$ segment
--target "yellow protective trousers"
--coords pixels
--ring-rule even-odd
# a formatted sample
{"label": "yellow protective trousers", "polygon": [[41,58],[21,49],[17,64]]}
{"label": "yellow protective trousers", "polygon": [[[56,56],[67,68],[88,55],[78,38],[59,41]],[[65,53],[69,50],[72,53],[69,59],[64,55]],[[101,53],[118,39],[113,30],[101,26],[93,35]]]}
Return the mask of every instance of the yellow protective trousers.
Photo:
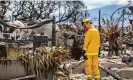
{"label": "yellow protective trousers", "polygon": [[87,58],[89,59],[85,60],[85,70],[87,78],[87,80],[91,80],[94,75],[95,80],[100,80],[100,74],[98,66],[99,64],[98,60],[98,56],[96,55],[94,55],[90,56],[92,55],[87,55]]}

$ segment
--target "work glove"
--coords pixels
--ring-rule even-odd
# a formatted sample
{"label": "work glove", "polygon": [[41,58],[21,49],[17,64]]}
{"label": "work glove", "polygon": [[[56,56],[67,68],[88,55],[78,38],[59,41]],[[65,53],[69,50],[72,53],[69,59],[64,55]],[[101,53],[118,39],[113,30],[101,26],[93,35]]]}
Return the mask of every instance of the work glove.
{"label": "work glove", "polygon": [[83,50],[82,55],[85,61],[86,60],[88,59],[86,55],[85,56],[85,52],[87,51]]}

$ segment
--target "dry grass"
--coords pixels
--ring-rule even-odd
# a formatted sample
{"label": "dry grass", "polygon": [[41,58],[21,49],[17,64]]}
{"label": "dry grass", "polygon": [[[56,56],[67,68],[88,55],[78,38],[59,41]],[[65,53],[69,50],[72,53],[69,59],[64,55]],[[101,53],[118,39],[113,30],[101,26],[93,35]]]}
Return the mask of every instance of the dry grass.
{"label": "dry grass", "polygon": [[7,58],[10,60],[18,60],[16,59],[20,56],[18,55],[22,55],[24,51],[24,49],[20,48],[7,48]]}

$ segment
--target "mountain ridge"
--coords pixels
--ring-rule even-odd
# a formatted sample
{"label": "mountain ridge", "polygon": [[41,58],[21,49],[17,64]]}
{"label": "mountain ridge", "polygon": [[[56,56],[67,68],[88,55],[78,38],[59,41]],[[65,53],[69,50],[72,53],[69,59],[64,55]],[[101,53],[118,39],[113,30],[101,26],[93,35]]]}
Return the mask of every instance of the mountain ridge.
{"label": "mountain ridge", "polygon": [[[107,14],[107,15],[111,16],[111,14],[119,8],[122,7],[127,6],[125,5],[119,5],[113,4],[115,5],[108,5],[103,7],[91,9],[87,11],[88,13],[88,18],[92,20],[93,20],[94,24],[94,25],[98,25],[99,9],[100,11],[101,9],[101,16],[102,18],[103,14]],[[116,14],[113,16],[118,17],[120,16],[120,14]],[[126,23],[127,25],[127,22]]]}

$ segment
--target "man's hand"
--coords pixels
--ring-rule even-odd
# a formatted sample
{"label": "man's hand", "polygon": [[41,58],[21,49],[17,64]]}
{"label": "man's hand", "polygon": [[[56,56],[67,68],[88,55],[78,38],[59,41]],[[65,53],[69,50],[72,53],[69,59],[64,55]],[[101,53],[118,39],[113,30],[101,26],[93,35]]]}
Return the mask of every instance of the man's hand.
{"label": "man's hand", "polygon": [[88,59],[86,55],[85,56],[85,52],[87,51],[83,50],[82,55],[85,61],[86,60]]}

